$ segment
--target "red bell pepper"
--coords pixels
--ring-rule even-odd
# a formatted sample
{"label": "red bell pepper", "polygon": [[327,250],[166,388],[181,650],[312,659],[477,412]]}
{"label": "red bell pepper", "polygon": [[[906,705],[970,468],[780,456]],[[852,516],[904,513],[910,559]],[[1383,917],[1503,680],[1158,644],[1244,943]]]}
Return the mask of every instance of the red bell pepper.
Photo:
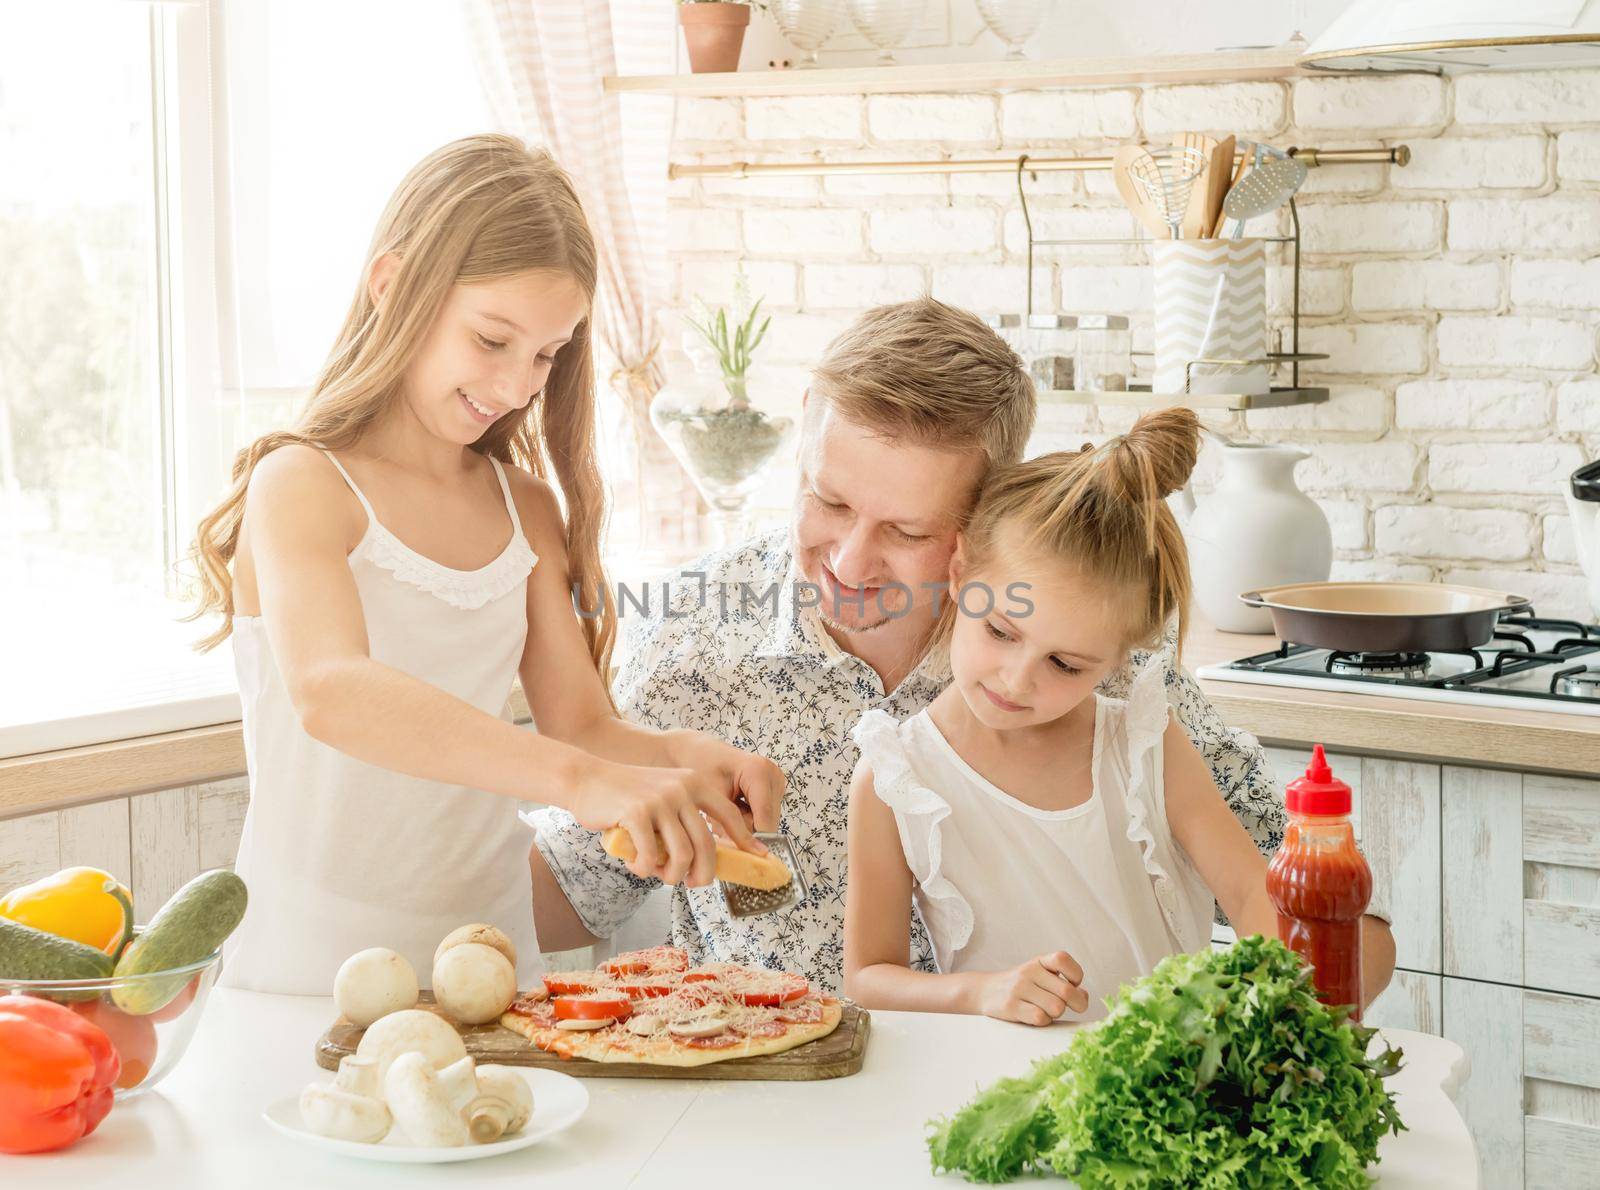
{"label": "red bell pepper", "polygon": [[105,1031],[61,1004],[26,996],[0,996],[0,1152],[13,1153],[43,1152],[68,1146],[94,1130],[112,1107],[114,1085],[120,1072],[120,1057]]}

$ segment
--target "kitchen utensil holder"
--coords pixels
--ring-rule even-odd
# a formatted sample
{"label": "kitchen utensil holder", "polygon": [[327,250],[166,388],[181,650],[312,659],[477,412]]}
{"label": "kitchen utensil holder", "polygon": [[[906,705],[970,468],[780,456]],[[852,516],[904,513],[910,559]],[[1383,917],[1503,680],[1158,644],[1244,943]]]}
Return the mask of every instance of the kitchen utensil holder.
{"label": "kitchen utensil holder", "polygon": [[[1278,243],[1291,245],[1292,290],[1290,316],[1290,351],[1269,351],[1260,356],[1241,359],[1221,356],[1193,358],[1185,364],[1183,390],[1176,392],[1156,392],[1151,385],[1130,384],[1124,393],[1076,390],[1053,392],[1054,399],[1069,403],[1144,405],[1156,403],[1182,403],[1213,408],[1241,409],[1322,403],[1329,398],[1328,388],[1301,385],[1300,364],[1328,358],[1324,353],[1300,352],[1301,228],[1296,201],[1292,197],[1288,202],[1292,234],[1285,236],[1255,237],[1262,244]],[[1017,158],[1015,170],[1018,197],[1026,233],[1025,307],[1030,323],[1035,317],[1033,309],[1033,277],[1036,248],[1124,244],[1151,245],[1158,242],[1147,237],[1042,239],[1035,235],[1025,184],[1029,158],[1025,153]],[[1220,393],[1194,394],[1192,389],[1197,367],[1242,370],[1259,367],[1275,368],[1284,364],[1290,368],[1290,385],[1269,387],[1267,393]],[[1302,150],[1310,165],[1317,162],[1316,150]]]}

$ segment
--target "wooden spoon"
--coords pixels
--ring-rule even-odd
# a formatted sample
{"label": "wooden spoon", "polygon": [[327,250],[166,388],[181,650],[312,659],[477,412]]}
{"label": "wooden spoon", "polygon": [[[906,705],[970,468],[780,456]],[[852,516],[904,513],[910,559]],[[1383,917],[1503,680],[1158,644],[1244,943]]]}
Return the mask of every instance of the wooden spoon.
{"label": "wooden spoon", "polygon": [[1195,132],[1186,132],[1173,135],[1172,144],[1177,147],[1186,147],[1198,150],[1206,158],[1205,172],[1196,182],[1191,191],[1180,228],[1182,239],[1192,239],[1204,237],[1209,226],[1209,198],[1214,172],[1213,158],[1219,142],[1207,135]]}
{"label": "wooden spoon", "polygon": [[1171,239],[1171,231],[1161,214],[1133,181],[1129,170],[1133,163],[1147,152],[1143,145],[1121,145],[1114,154],[1112,171],[1116,189],[1129,209],[1154,239]]}

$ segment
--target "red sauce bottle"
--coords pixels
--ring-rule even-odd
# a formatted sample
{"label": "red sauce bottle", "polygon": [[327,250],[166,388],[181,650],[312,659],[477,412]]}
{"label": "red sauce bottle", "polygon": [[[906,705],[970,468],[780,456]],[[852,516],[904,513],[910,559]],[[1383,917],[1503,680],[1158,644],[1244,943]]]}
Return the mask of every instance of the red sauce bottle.
{"label": "red sauce bottle", "polygon": [[1361,919],[1371,897],[1373,875],[1357,847],[1350,819],[1351,791],[1348,785],[1334,777],[1319,743],[1305,774],[1286,788],[1286,806],[1290,817],[1281,846],[1270,862],[1266,888],[1278,911],[1278,934],[1284,944],[1311,963],[1317,995],[1327,1004],[1352,1006],[1351,1019],[1361,1020]]}

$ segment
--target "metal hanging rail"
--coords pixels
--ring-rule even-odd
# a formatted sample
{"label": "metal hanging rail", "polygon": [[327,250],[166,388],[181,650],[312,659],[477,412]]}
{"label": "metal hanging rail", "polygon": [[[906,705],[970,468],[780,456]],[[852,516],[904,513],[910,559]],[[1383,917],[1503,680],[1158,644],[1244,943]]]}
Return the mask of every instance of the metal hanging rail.
{"label": "metal hanging rail", "polygon": [[[1018,156],[984,158],[886,161],[733,162],[717,164],[670,164],[669,178],[711,177],[812,176],[863,174],[956,174],[1010,172],[1017,168]],[[1411,157],[1408,145],[1386,147],[1327,149],[1310,147],[1290,148],[1289,153],[1311,167],[1353,164],[1392,164],[1405,167]],[[1026,157],[1028,172],[1083,172],[1111,169],[1112,156]]]}

